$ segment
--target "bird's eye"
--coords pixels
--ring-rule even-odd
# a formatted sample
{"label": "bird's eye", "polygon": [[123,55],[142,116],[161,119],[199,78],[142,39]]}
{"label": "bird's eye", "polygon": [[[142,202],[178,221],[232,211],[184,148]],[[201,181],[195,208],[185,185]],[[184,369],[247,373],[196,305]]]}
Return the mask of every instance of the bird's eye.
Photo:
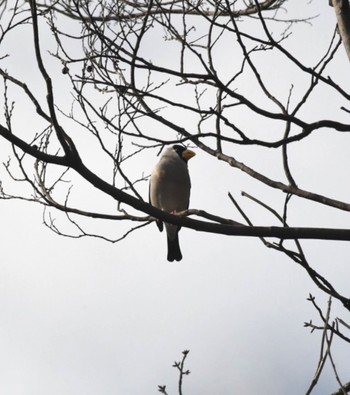
{"label": "bird's eye", "polygon": [[185,150],[185,147],[180,145],[176,145],[178,144],[174,145],[173,144],[173,148],[176,152],[180,153]]}

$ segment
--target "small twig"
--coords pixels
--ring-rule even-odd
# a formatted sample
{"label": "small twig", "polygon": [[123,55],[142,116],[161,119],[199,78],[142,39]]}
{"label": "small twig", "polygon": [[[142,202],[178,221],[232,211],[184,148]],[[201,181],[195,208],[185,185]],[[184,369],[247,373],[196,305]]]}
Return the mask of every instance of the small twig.
{"label": "small twig", "polygon": [[[313,305],[317,311],[323,323],[323,327],[317,326],[315,326],[311,321],[308,323],[304,323],[304,326],[313,328],[312,329],[312,331],[316,329],[323,329],[324,325],[328,325],[328,329],[332,330],[335,334],[343,340],[349,343],[350,343],[350,338],[346,336],[341,332],[339,331],[338,327],[332,327],[332,326],[328,324],[327,319],[323,314],[322,310],[321,309],[317,304],[315,300],[315,297],[310,294],[308,299],[307,300],[311,301]],[[336,297],[338,300],[340,299]]]}
{"label": "small twig", "polygon": [[350,325],[345,322],[345,321],[340,318],[336,318],[336,321],[340,323],[348,329],[350,329]]}
{"label": "small twig", "polygon": [[[330,296],[328,303],[327,311],[325,319],[321,343],[320,355],[317,367],[315,373],[314,377],[306,393],[306,395],[310,395],[312,391],[315,386],[316,386],[318,381],[321,374],[327,358],[329,356],[329,352],[331,344],[331,339],[329,342],[326,341],[327,337],[327,332],[329,328],[328,325],[329,320],[330,316],[331,304],[331,298]],[[313,302],[314,302],[314,298],[308,298]],[[327,347],[326,351],[324,351],[325,344]],[[331,333],[331,338],[332,340],[332,331]],[[318,306],[317,309],[319,309]]]}
{"label": "small twig", "polygon": [[228,196],[229,198],[241,215],[247,223],[250,226],[254,226],[248,217],[241,208],[238,203],[234,198],[230,192],[229,191]]}
{"label": "small twig", "polygon": [[273,209],[265,203],[264,203],[258,199],[243,191],[241,192],[242,196],[246,197],[251,200],[263,207],[270,212],[282,223],[284,222],[282,217],[278,214],[276,210]]}
{"label": "small twig", "polygon": [[179,371],[179,378],[178,387],[179,395],[183,395],[182,388],[183,381],[183,377],[190,374],[190,371],[185,369],[184,367],[185,361],[189,352],[189,350],[184,350],[182,354],[183,354],[183,357],[181,361],[180,362],[176,362],[175,360],[173,367],[177,368]]}
{"label": "small twig", "polygon": [[166,386],[164,385],[158,385],[158,391],[165,395],[168,395],[168,392],[166,390]]}
{"label": "small twig", "polygon": [[[173,365],[172,366],[178,369],[179,373],[178,389],[178,393],[179,395],[183,395],[182,389],[183,385],[183,377],[190,374],[190,370],[185,370],[185,361],[189,352],[189,350],[185,350],[181,353],[183,354],[182,360],[178,362],[175,361]],[[165,395],[168,395],[165,385],[158,385],[158,391]]]}
{"label": "small twig", "polygon": [[331,346],[332,338],[334,334],[334,330],[335,322],[332,323],[331,335],[330,339],[328,339],[328,335],[326,338],[328,346],[328,353],[329,359],[331,363],[335,377],[337,381],[340,386],[340,388],[343,392],[343,395],[346,395],[347,393],[339,377],[338,371],[337,371],[336,367],[331,351]]}

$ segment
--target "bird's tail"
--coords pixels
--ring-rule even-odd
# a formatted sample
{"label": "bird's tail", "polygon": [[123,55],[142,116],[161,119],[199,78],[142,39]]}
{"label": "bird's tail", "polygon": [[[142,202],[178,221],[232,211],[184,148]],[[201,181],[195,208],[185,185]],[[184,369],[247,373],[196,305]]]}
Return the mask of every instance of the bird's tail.
{"label": "bird's tail", "polygon": [[172,239],[169,238],[169,236],[168,234],[167,241],[168,250],[167,259],[168,261],[173,262],[174,260],[179,261],[182,259],[182,254],[180,248],[178,234],[178,232],[176,232],[175,237]]}

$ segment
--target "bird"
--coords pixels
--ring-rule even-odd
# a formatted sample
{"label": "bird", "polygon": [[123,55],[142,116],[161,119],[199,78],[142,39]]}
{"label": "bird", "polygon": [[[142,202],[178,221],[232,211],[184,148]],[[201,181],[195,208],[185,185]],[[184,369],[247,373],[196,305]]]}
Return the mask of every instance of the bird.
{"label": "bird", "polygon": [[[151,174],[149,186],[149,200],[152,206],[169,213],[175,214],[182,211],[186,210],[189,206],[191,183],[187,164],[188,160],[195,156],[195,152],[182,145],[176,144],[167,148],[156,165]],[[181,226],[165,223],[167,238],[167,259],[170,262],[182,260],[182,255],[179,243],[178,233]],[[161,232],[163,229],[163,222],[159,219],[155,222]]]}

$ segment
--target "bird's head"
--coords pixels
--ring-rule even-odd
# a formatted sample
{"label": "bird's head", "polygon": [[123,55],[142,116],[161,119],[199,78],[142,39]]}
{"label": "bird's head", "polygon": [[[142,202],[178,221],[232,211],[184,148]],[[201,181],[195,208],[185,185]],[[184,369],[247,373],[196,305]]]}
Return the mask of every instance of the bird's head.
{"label": "bird's head", "polygon": [[187,163],[187,161],[196,155],[193,151],[185,147],[186,146],[178,145],[177,144],[172,146],[173,150],[179,155],[179,157]]}

